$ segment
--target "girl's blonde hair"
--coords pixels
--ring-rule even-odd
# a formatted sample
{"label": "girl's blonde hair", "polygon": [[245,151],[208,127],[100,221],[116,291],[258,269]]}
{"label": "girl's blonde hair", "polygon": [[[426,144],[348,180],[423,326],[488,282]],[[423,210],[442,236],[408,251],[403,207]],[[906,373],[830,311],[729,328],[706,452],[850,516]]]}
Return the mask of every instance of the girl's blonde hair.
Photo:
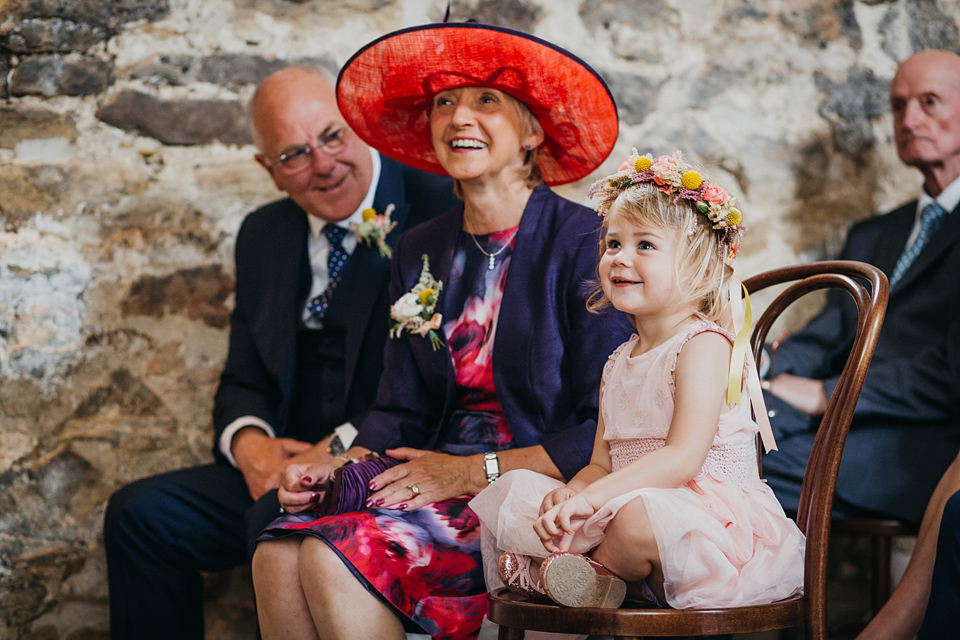
{"label": "girl's blonde hair", "polygon": [[[620,193],[611,205],[605,217],[622,216],[632,225],[647,224],[666,231],[675,231],[677,240],[675,282],[678,294],[684,303],[694,303],[697,317],[724,325],[729,322],[729,299],[727,288],[734,269],[725,262],[722,237],[713,227],[713,223],[704,215],[696,210],[694,203],[687,200],[678,200],[671,194],[664,193],[653,183],[640,183],[631,186]],[[604,294],[598,279],[592,288],[588,300],[588,309],[595,312],[611,304]],[[599,252],[601,257],[606,249],[606,231],[600,235]]]}

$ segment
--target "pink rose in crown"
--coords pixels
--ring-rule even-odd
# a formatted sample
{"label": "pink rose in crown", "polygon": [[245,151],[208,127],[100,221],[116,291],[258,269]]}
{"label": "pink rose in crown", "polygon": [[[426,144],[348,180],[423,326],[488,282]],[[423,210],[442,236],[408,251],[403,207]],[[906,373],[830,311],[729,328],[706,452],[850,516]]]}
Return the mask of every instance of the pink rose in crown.
{"label": "pink rose in crown", "polygon": [[729,199],[729,195],[723,188],[713,184],[706,184],[703,189],[703,199],[711,203],[722,203]]}

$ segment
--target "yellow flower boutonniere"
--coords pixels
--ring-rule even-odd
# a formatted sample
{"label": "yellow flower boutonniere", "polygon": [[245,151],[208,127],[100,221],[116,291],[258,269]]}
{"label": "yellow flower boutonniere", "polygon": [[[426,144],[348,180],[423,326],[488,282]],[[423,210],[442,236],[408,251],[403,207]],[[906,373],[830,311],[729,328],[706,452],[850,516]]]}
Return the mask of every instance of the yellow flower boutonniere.
{"label": "yellow flower boutonniere", "polygon": [[359,239],[369,246],[376,245],[381,256],[388,259],[392,258],[392,250],[386,242],[386,237],[398,223],[391,220],[391,215],[395,207],[391,202],[386,208],[383,214],[377,214],[374,208],[367,208],[362,213],[363,222],[358,225],[353,222],[350,226],[351,230],[357,235]]}
{"label": "yellow flower boutonniere", "polygon": [[434,278],[429,271],[428,255],[422,255],[423,265],[418,282],[410,291],[402,296],[391,306],[390,314],[395,323],[389,333],[392,338],[398,338],[404,330],[424,337],[428,337],[434,350],[438,349],[443,343],[438,333],[442,319],[441,313],[434,313],[439,294],[442,289],[442,282]]}

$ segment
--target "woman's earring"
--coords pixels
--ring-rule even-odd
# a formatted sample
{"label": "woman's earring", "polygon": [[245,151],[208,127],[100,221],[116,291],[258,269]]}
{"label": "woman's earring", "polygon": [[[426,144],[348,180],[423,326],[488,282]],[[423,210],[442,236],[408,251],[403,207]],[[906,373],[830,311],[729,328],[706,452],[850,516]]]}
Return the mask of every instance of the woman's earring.
{"label": "woman's earring", "polygon": [[530,143],[526,143],[525,145],[524,143],[524,148],[526,151],[530,151],[532,149],[532,145]]}

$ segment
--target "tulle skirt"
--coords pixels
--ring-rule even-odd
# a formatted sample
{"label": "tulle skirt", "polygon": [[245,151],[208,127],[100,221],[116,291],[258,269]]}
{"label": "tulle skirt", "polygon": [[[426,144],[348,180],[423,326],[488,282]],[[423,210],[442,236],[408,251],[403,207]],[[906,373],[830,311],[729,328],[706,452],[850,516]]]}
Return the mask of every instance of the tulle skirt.
{"label": "tulle skirt", "polygon": [[[605,527],[625,504],[642,498],[654,532],[665,578],[664,589],[667,602],[673,608],[733,607],[773,602],[803,591],[804,536],[786,515],[770,489],[764,485],[749,489],[708,477],[671,489],[637,489],[612,499],[589,518],[572,539],[570,551],[585,553],[603,541]],[[538,557],[548,555],[532,528],[544,495],[564,483],[531,471],[510,471],[471,500],[470,507],[478,515],[483,526],[482,543],[484,570],[489,589],[503,584],[496,574],[496,563],[501,551],[509,550]]]}

